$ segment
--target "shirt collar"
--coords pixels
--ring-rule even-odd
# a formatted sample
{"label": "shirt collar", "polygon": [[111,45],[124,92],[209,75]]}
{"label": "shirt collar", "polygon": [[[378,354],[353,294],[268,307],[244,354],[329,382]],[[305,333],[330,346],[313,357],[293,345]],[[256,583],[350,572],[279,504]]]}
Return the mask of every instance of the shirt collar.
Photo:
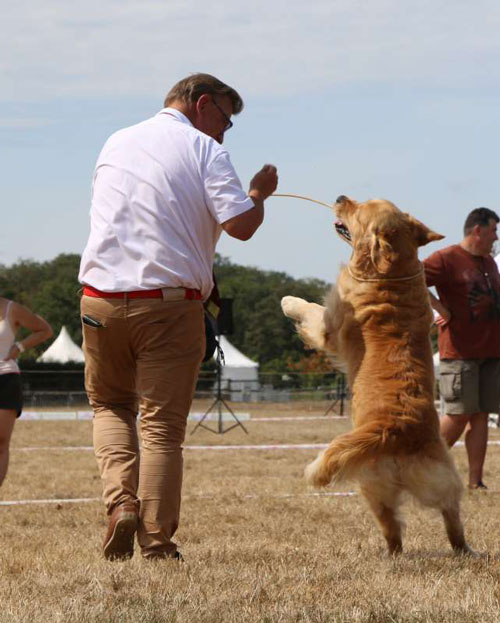
{"label": "shirt collar", "polygon": [[171,107],[166,107],[159,112],[158,115],[164,114],[173,117],[177,120],[188,125],[193,125],[189,119],[183,113],[176,109]]}

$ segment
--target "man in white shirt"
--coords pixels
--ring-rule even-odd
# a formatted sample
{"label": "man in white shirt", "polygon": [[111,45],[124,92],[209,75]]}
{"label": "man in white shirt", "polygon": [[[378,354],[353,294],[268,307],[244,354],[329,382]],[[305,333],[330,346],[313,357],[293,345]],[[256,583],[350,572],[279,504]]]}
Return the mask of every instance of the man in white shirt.
{"label": "man in white shirt", "polygon": [[[248,195],[244,192],[223,144],[224,133],[232,127],[231,115],[240,113],[244,104],[236,91],[208,74],[195,74],[177,83],[167,95],[164,109],[151,119],[114,133],[107,141],[97,161],[93,183],[90,236],[82,257],[79,278],[84,287],[81,307],[86,363],[86,388],[94,413],[94,447],[103,482],[104,498],[110,519],[102,550],[108,560],[132,557],[135,531],[144,558],[181,557],[172,538],[178,526],[182,477],[182,447],[187,419],[204,350],[203,301],[209,297],[213,285],[212,267],[216,243],[222,231],[241,240],[249,239],[264,220],[264,201],[277,187],[277,171],[273,165],[265,165],[251,180]],[[142,449],[140,459],[135,416],[141,412]]]}

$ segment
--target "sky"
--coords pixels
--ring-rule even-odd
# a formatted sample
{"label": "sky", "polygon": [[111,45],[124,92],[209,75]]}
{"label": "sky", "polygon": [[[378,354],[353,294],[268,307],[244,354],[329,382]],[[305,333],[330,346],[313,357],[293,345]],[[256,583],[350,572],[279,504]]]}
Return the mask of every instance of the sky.
{"label": "sky", "polygon": [[[500,144],[499,114],[500,106],[500,4],[495,0],[313,0],[205,2],[198,0],[46,0],[39,2],[16,0],[3,7],[0,31],[0,159],[2,200],[0,235],[0,264],[9,265],[22,259],[49,260],[61,253],[82,253],[88,235],[91,176],[98,153],[111,132],[150,117],[161,109],[164,96],[175,82],[196,71],[211,73],[238,90],[246,104],[224,142],[244,187],[263,164],[273,162],[279,169],[279,193],[301,194],[332,204],[341,193],[360,201],[376,197],[389,199],[447,238],[420,250],[421,259],[441,247],[460,241],[464,219],[474,207],[486,206],[500,213],[497,187]],[[249,242],[236,241],[223,234],[217,251],[235,263],[284,272],[297,278],[335,279],[341,262],[349,260],[349,248],[333,231],[334,215],[328,208],[297,199],[268,198],[264,224]]]}

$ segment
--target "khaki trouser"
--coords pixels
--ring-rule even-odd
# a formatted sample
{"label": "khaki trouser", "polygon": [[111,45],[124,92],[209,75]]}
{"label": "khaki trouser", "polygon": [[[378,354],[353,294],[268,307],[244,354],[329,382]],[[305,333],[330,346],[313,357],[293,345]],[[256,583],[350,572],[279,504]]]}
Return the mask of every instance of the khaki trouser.
{"label": "khaki trouser", "polygon": [[[85,362],[85,385],[94,414],[94,449],[103,482],[103,496],[109,515],[118,504],[131,501],[140,508],[138,539],[143,555],[160,552],[172,555],[177,549],[171,539],[178,526],[179,520],[183,462],[182,452],[186,423],[205,346],[202,302],[189,300],[167,301],[160,299],[105,299],[82,296],[81,313],[97,321],[103,326],[93,327],[83,323]],[[141,414],[140,427],[142,446],[140,456],[136,422],[137,411]]]}

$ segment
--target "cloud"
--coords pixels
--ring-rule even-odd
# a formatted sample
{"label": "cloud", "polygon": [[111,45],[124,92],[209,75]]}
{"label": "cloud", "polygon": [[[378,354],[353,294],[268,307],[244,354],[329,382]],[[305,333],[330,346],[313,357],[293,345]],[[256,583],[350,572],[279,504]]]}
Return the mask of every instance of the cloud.
{"label": "cloud", "polygon": [[500,60],[498,33],[500,25],[500,11],[496,0],[480,0],[474,3],[463,0],[422,0],[416,3],[405,0],[315,0],[312,4],[297,0],[212,2],[197,0],[73,0],[46,0],[34,3],[30,0],[18,0],[2,12],[3,35],[0,41],[0,70],[3,100],[136,96],[166,91],[176,80],[193,71],[210,71],[250,95],[279,97],[308,92],[318,92],[341,85],[396,82],[428,85],[490,85]]}
{"label": "cloud", "polygon": [[21,130],[46,127],[53,124],[53,121],[48,120],[40,117],[4,117],[0,116],[0,129]]}

